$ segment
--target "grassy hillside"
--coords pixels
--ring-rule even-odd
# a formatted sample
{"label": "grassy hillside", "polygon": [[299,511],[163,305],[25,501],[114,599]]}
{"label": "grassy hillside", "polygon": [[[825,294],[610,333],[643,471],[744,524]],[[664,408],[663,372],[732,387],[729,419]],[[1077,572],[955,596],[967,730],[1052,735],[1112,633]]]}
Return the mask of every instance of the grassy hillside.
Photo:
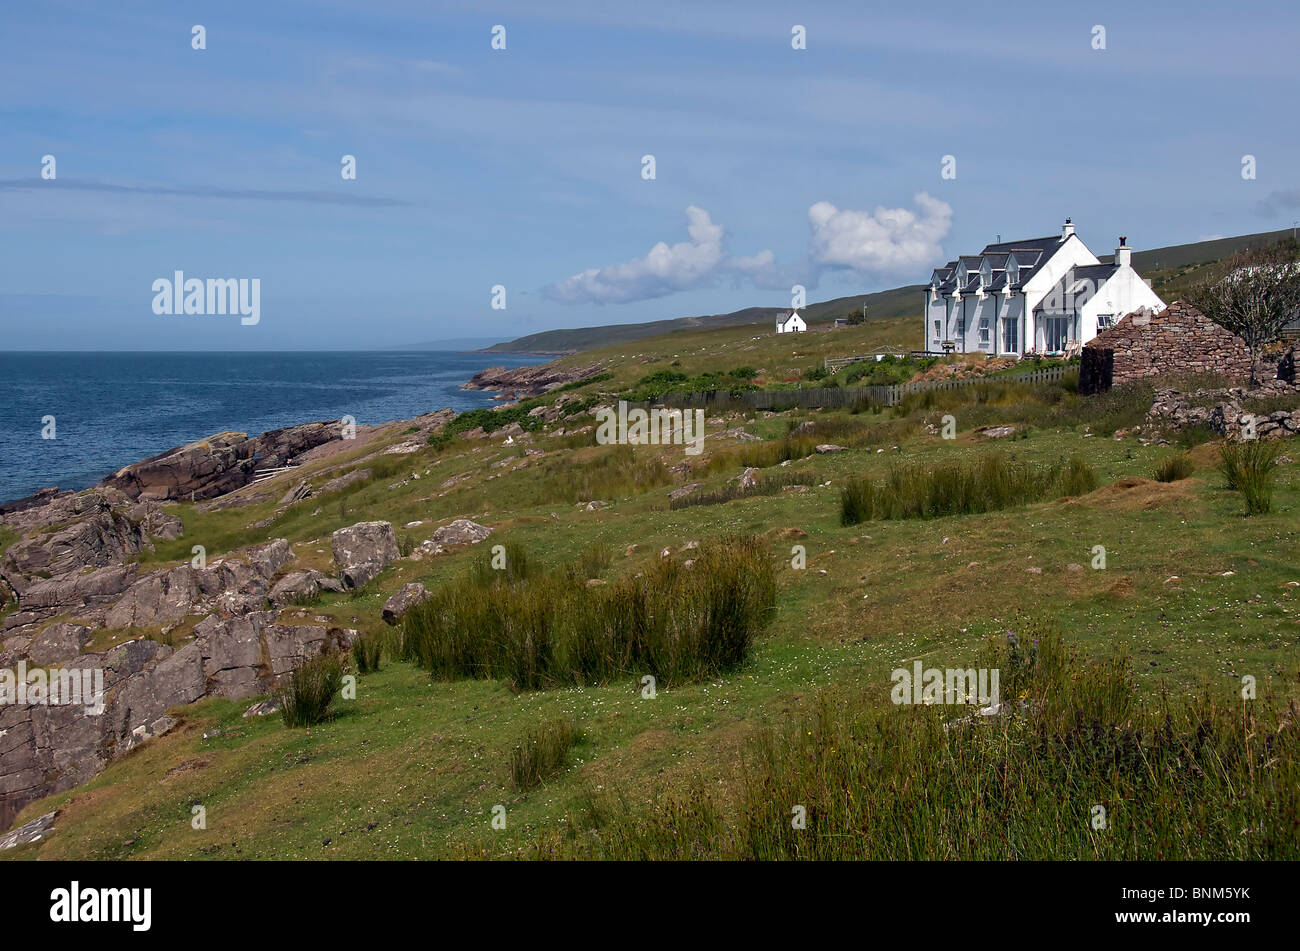
{"label": "grassy hillside", "polygon": [[[717,329],[734,326],[752,326],[759,330],[767,329],[778,314],[789,311],[789,307],[752,307],[727,314],[677,318],[641,323],[545,331],[486,348],[486,352],[563,354],[572,351],[586,351],[684,330]],[[1135,252],[1132,265],[1168,300],[1195,278],[1203,265],[1213,263],[1251,245],[1281,241],[1291,237],[1291,229],[1254,234]],[[863,312],[864,303],[869,320],[909,317],[920,321],[922,284],[810,304],[801,313],[811,325]],[[910,349],[921,347],[920,330],[902,345]],[[1109,262],[1114,255],[1099,255],[1100,261]]]}
{"label": "grassy hillside", "polygon": [[[363,589],[289,611],[357,628],[383,646],[381,670],[360,675],[356,700],[339,700],[336,719],[306,729],[242,715],[248,704],[211,699],[178,711],[181,727],[132,751],[89,784],[28,806],[19,822],[59,808],[55,833],[5,859],[581,857],[1216,858],[1300,856],[1297,724],[1285,704],[1300,697],[1300,465],[1278,468],[1273,512],[1249,517],[1216,468],[1217,446],[1188,439],[1190,477],[1155,482],[1156,469],[1180,449],[1110,435],[1141,420],[1152,398],[1149,386],[1083,399],[1063,385],[1005,384],[919,395],[894,411],[731,414],[709,419],[704,454],[687,457],[680,446],[596,446],[587,413],[539,426],[523,440],[457,438],[410,455],[372,456],[403,436],[399,425],[348,457],[297,469],[291,478],[322,481],[324,465],[372,468],[371,478],[275,515],[272,503],[208,513],[180,504],[186,536],[150,555],[150,564],[182,563],[195,543],[215,552],[280,536],[292,541],[301,567],[329,568],[329,532],[366,518],[424,525],[398,531],[405,551],[449,518],[470,517],[494,529],[490,542],[435,558],[397,561]],[[380,620],[383,601],[408,581],[456,592],[499,542],[540,570],[572,565],[582,591],[612,591],[672,560],[687,573],[701,546],[735,537],[775,567],[776,602],[739,663],[644,690],[645,658],[616,675],[562,683],[471,675],[403,658],[402,633]],[[796,376],[828,353],[866,351],[908,338],[911,319],[892,316],[859,327],[783,338],[736,326],[686,330],[581,355],[603,361],[613,376],[563,394],[609,398],[661,369],[693,375],[749,365],[763,381]],[[951,515],[845,522],[842,492],[864,479],[883,484],[902,467],[922,478],[999,455],[1016,467],[1084,466],[1089,481]],[[970,720],[969,708],[894,706],[890,672],[918,661],[933,667],[999,666],[1010,715]],[[586,611],[586,593],[548,607],[546,589],[504,579],[485,604],[512,602],[559,618]],[[549,766],[526,785],[518,782],[521,756],[547,745]],[[991,444],[974,430],[991,423],[1017,426],[1016,438]],[[761,479],[755,492],[737,495],[734,479],[752,465]],[[1108,807],[1110,832],[1092,830],[1088,818],[1097,803]],[[1242,701],[1242,676],[1257,678],[1259,700]],[[807,807],[807,829],[790,829],[791,806]],[[938,435],[944,415],[956,418],[957,439]],[[207,829],[191,828],[193,806],[206,807]],[[668,492],[698,482],[701,488],[673,503]],[[630,617],[682,610],[677,600]],[[842,444],[842,452],[815,453],[817,443]],[[472,638],[478,624],[450,625]]]}

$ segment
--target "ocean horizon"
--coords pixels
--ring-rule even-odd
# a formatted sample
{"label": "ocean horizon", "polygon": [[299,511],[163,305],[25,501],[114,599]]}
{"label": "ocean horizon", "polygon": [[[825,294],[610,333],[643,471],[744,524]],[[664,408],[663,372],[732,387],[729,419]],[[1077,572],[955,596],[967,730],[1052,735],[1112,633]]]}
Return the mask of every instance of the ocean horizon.
{"label": "ocean horizon", "polygon": [[459,386],[487,366],[529,366],[551,359],[540,355],[491,354],[459,351],[384,350],[380,351],[11,351],[0,354],[0,502],[22,498],[49,486],[71,491],[88,488],[124,466],[221,431],[258,433],[286,426],[350,415],[361,425],[375,425],[449,407],[458,411],[494,405],[491,392],[463,390]]}

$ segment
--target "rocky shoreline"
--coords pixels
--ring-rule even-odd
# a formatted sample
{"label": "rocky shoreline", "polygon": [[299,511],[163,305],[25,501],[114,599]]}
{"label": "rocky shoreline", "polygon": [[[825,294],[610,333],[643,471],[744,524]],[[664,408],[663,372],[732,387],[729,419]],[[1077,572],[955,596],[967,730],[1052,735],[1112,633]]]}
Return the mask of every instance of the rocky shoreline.
{"label": "rocky shoreline", "polygon": [[[333,533],[333,574],[303,564],[286,538],[218,554],[194,545],[191,562],[147,571],[138,558],[184,536],[184,524],[170,509],[183,499],[211,511],[277,500],[275,513],[263,526],[292,506],[334,492],[370,475],[365,460],[418,450],[457,414],[448,409],[374,427],[347,427],[342,420],[305,423],[252,436],[226,431],[128,465],[92,488],[76,492],[47,489],[0,507],[0,526],[16,535],[0,562],[0,833],[28,803],[87,781],[135,745],[176,725],[166,711],[212,695],[238,700],[274,692],[300,664],[327,649],[346,649],[359,635],[325,617],[280,616],[290,605],[310,603],[320,591],[339,591],[365,585],[399,556],[392,526],[383,522],[360,523]],[[49,694],[23,701],[3,675],[33,669],[52,683],[62,672],[103,672],[102,712],[91,713],[85,704],[56,704]],[[491,530],[468,522],[440,527],[417,553],[422,557],[483,539]],[[321,461],[309,481],[292,470]],[[328,464],[330,456],[347,451],[342,467]],[[354,459],[353,450],[373,444],[373,452]],[[384,616],[398,618],[405,608],[397,603]]]}
{"label": "rocky shoreline", "polygon": [[557,367],[553,362],[507,369],[503,366],[490,367],[477,373],[459,388],[469,390],[494,390],[499,392],[495,399],[502,400],[517,399],[540,395],[565,385],[579,382],[599,374],[604,367],[598,363],[575,367]]}

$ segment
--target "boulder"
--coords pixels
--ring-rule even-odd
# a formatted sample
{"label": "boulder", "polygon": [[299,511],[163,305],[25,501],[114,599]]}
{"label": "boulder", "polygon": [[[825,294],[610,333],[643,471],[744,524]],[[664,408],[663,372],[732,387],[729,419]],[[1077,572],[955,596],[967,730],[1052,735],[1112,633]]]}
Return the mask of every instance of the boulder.
{"label": "boulder", "polygon": [[752,467],[748,467],[738,478],[738,486],[742,491],[746,491],[756,487],[759,480],[759,469]]}
{"label": "boulder", "polygon": [[0,837],[0,851],[4,851],[19,845],[29,844],[39,841],[53,829],[54,821],[58,814],[57,810],[45,814]]}
{"label": "boulder", "polygon": [[411,608],[429,598],[430,594],[421,583],[408,583],[386,601],[382,609],[383,620],[390,625],[396,625],[406,614]]}
{"label": "boulder", "polygon": [[368,468],[354,470],[324,483],[316,494],[325,495],[342,489],[354,483],[365,480],[371,477],[373,472]]}
{"label": "boulder", "polygon": [[282,704],[278,697],[274,697],[252,704],[241,716],[245,718],[253,716],[265,716],[280,712]]}
{"label": "boulder", "polygon": [[464,518],[453,521],[435,530],[428,541],[437,546],[447,546],[479,543],[491,535],[492,529]]}
{"label": "boulder", "polygon": [[340,569],[340,575],[346,587],[353,588],[361,587],[380,572],[386,566],[400,557],[395,534],[391,523],[383,521],[360,522],[352,526],[334,531],[331,541],[334,560]]}
{"label": "boulder", "polygon": [[268,598],[273,605],[280,606],[296,602],[301,603],[313,600],[322,590],[337,591],[343,590],[343,585],[336,579],[314,570],[289,572],[270,589]]}
{"label": "boulder", "polygon": [[312,496],[312,489],[310,483],[305,480],[299,482],[281,497],[278,504],[282,506],[289,505],[306,498]]}
{"label": "boulder", "polygon": [[668,493],[669,500],[674,500],[682,498],[691,494],[701,488],[703,483],[690,483],[673,490]]}

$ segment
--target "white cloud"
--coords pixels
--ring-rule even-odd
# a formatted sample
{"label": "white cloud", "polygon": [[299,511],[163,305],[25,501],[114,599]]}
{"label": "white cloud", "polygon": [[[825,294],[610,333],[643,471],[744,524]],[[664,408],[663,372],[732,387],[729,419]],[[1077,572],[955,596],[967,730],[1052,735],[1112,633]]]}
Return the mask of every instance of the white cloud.
{"label": "white cloud", "polygon": [[913,273],[925,269],[942,255],[941,241],[950,231],[953,211],[948,204],[922,191],[913,197],[918,210],[878,207],[871,213],[837,208],[829,202],[818,202],[808,209],[811,232],[811,260],[816,266],[851,269],[862,273],[885,274]]}
{"label": "white cloud", "polygon": [[923,192],[915,196],[917,211],[879,207],[872,213],[840,209],[825,201],[812,205],[808,213],[812,232],[806,272],[800,276],[779,267],[771,249],[748,256],[731,256],[724,250],[724,227],[713,223],[708,212],[694,205],[687,208],[689,240],[671,246],[659,241],[646,255],[621,264],[588,269],[543,289],[545,297],[567,303],[620,303],[652,299],[714,283],[720,278],[729,275],[738,287],[747,284],[763,290],[788,290],[794,282],[815,286],[819,269],[846,269],[865,274],[913,274],[925,270],[943,254],[940,244],[951,228],[951,206]]}
{"label": "white cloud", "polygon": [[774,260],[771,250],[746,258],[729,258],[723,248],[724,228],[712,222],[708,211],[692,205],[687,210],[689,240],[670,246],[661,240],[644,256],[622,264],[588,269],[544,289],[544,293],[552,299],[572,303],[586,302],[615,303],[657,298],[710,283],[723,271],[734,270],[758,280],[774,270]]}

